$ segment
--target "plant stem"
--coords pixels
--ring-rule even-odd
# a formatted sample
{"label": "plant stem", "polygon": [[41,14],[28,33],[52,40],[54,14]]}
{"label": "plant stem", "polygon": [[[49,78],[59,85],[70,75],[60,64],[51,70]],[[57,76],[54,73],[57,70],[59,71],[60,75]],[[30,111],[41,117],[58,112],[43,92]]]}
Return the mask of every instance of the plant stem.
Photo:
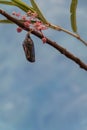
{"label": "plant stem", "polygon": [[76,34],[69,31],[59,26],[57,26],[53,24],[50,23],[48,24],[50,28],[51,28],[58,31],[62,31],[76,38],[80,41],[85,45],[87,46],[87,42],[84,41],[79,35],[80,34]]}

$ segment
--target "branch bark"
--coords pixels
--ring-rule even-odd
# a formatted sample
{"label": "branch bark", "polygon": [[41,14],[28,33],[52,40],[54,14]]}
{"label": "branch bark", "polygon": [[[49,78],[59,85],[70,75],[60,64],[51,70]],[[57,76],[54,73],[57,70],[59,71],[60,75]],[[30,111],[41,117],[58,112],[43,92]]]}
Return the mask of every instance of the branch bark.
{"label": "branch bark", "polygon": [[[68,58],[72,60],[77,64],[83,69],[87,71],[87,65],[83,62],[77,57],[75,56],[67,50],[61,46],[59,45],[55,42],[51,40],[46,37],[47,41],[46,39],[46,43],[50,45],[56,49],[62,54],[66,56]],[[29,31],[34,35],[41,39],[43,38],[43,36],[40,32],[33,30],[30,28],[25,27],[24,23],[13,17],[4,11],[5,10],[0,9],[0,14],[1,14],[6,17],[6,18],[14,23],[22,28],[27,31]]]}

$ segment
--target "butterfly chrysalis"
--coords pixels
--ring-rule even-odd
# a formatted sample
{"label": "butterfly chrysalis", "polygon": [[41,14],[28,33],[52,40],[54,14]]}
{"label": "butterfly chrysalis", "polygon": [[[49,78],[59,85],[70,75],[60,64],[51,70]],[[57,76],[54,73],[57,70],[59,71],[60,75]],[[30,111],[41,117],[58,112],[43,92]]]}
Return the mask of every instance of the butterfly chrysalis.
{"label": "butterfly chrysalis", "polygon": [[23,42],[23,47],[25,54],[27,60],[31,62],[35,62],[35,52],[33,40],[31,38],[29,33],[28,32]]}

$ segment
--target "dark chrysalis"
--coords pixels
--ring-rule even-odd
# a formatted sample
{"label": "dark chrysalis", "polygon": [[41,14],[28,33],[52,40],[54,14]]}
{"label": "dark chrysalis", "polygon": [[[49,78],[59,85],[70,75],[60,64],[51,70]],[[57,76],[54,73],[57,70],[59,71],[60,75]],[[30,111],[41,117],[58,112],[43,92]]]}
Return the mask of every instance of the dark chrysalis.
{"label": "dark chrysalis", "polygon": [[26,38],[25,38],[23,43],[23,47],[25,54],[27,60],[31,62],[35,62],[35,52],[33,40],[31,38],[29,33],[27,33]]}

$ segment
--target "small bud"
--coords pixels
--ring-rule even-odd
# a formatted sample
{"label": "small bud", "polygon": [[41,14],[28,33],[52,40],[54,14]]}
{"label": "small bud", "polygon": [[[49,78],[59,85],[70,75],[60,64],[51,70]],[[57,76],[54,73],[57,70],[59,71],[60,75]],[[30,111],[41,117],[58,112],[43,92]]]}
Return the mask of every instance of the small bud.
{"label": "small bud", "polygon": [[24,20],[26,20],[26,15],[23,15],[22,18]]}
{"label": "small bud", "polygon": [[24,26],[27,27],[31,26],[30,25],[30,23],[31,22],[28,21],[24,22]]}
{"label": "small bud", "polygon": [[18,17],[21,16],[20,12],[16,13],[17,18]]}
{"label": "small bud", "polygon": [[17,31],[19,34],[22,30],[22,28],[18,27],[17,30]]}
{"label": "small bud", "polygon": [[46,43],[47,41],[46,37],[43,37],[42,39],[43,43]]}
{"label": "small bud", "polygon": [[13,10],[12,15],[16,15],[16,12],[14,11]]}

